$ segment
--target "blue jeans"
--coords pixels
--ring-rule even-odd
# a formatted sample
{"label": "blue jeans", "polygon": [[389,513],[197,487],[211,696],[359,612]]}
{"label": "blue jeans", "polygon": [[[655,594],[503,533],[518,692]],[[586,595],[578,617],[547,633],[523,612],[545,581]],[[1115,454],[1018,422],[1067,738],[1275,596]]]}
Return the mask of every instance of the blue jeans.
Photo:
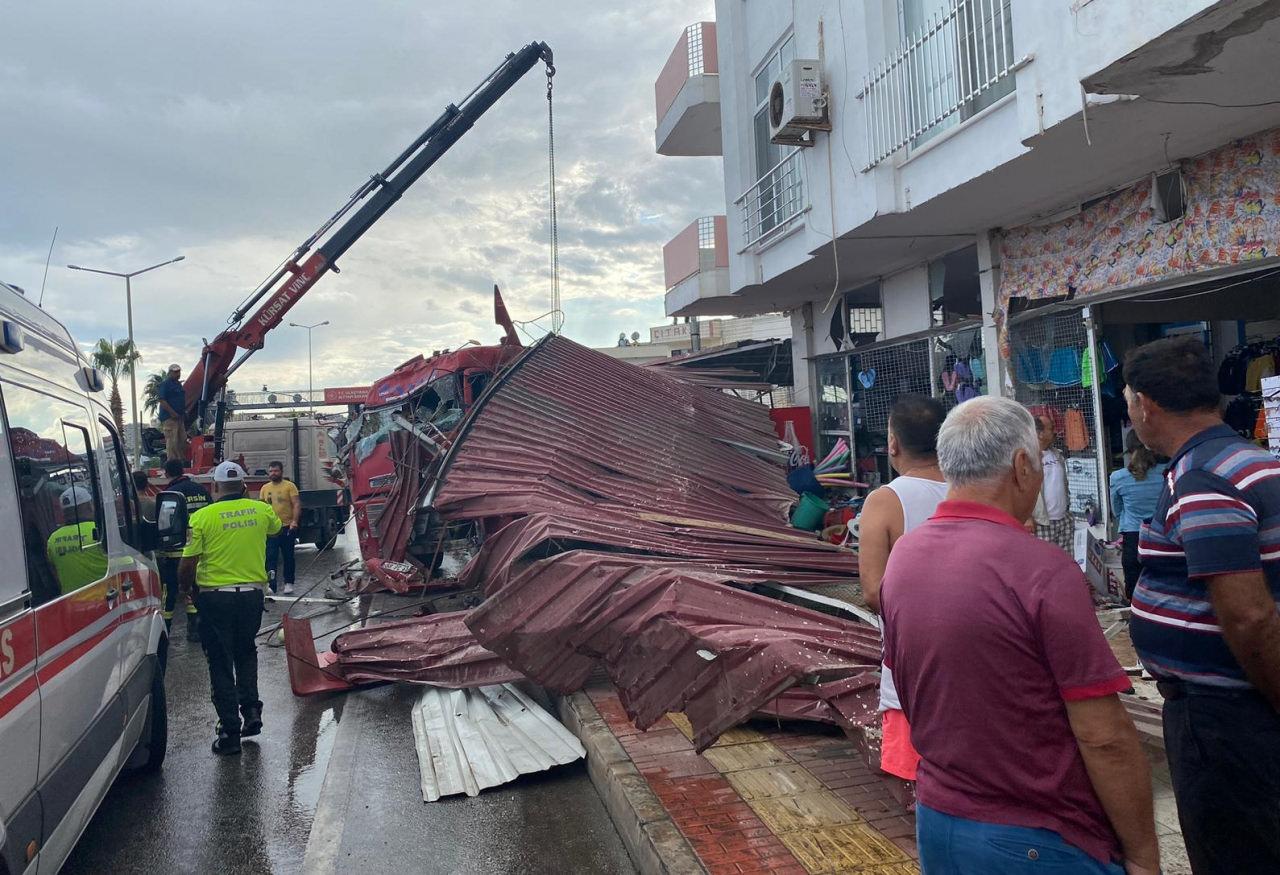
{"label": "blue jeans", "polygon": [[1060,873],[1066,875],[1123,875],[1123,867],[1116,864],[1102,864],[1080,849],[1064,841],[1060,835],[1050,830],[987,823],[955,817],[929,808],[917,802],[916,812],[919,859],[923,875],[1006,875],[1010,873]]}
{"label": "blue jeans", "polygon": [[283,563],[283,580],[286,585],[293,585],[295,581],[295,556],[294,552],[295,534],[289,527],[284,526],[278,534],[268,538],[266,546],[266,568],[271,592],[277,592],[277,566]]}

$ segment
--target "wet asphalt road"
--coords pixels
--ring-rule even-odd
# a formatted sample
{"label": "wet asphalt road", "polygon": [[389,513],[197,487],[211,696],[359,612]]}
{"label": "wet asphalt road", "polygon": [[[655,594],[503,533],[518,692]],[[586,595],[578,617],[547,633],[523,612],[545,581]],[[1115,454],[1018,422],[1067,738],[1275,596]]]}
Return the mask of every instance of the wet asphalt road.
{"label": "wet asphalt road", "polygon": [[[209,751],[214,717],[209,699],[206,663],[199,645],[187,644],[182,619],[175,618],[167,677],[169,752],[160,776],[121,778],[110,792],[64,868],[65,873],[295,873],[317,871],[375,873],[605,873],[635,871],[581,763],[489,790],[476,797],[422,803],[409,709],[416,692],[410,687],[389,685],[356,692],[297,698],[289,691],[284,648],[259,646],[260,694],[265,707],[263,735],[245,742],[240,757],[216,757]],[[299,548],[299,591],[337,567],[347,556],[342,548],[323,554]],[[315,632],[336,628],[355,616],[351,608],[314,617]],[[263,628],[278,622],[282,608],[269,605]]]}

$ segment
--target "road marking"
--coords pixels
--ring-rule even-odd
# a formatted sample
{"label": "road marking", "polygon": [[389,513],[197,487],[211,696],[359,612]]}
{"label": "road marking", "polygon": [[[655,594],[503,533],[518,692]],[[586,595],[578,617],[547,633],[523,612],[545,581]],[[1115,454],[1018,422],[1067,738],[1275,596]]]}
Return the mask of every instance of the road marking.
{"label": "road marking", "polygon": [[355,784],[353,775],[363,730],[364,707],[362,697],[353,693],[346,698],[319,797],[304,856],[303,871],[315,875],[331,875],[337,871],[336,863],[341,847],[347,814]]}

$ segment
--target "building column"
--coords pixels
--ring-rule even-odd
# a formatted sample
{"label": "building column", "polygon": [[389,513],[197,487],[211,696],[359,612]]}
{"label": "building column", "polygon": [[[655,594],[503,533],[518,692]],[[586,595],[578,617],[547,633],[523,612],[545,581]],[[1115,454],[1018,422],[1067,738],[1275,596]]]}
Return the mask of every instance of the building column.
{"label": "building column", "polygon": [[982,342],[987,375],[986,394],[1010,397],[1014,395],[1012,382],[999,351],[998,333],[994,319],[999,285],[999,259],[995,237],[988,231],[982,231],[976,238],[982,313]]}
{"label": "building column", "polygon": [[811,391],[812,359],[816,353],[814,333],[813,304],[807,303],[790,312],[791,324],[793,382],[792,403],[796,406],[807,406],[813,410],[817,400]]}

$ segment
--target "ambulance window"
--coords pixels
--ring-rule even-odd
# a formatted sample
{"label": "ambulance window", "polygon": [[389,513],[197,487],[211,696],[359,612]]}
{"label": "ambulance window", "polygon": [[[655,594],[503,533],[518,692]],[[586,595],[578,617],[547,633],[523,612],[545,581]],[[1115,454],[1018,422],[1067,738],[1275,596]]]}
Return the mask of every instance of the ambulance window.
{"label": "ambulance window", "polygon": [[23,539],[20,527],[11,523],[18,518],[18,496],[13,473],[12,456],[2,419],[0,419],[0,519],[10,521],[0,527],[0,554],[6,561],[4,573],[0,573],[0,622],[13,613],[22,610],[23,604],[19,599],[27,589],[26,575],[21,568],[16,567],[16,557],[23,552]]}
{"label": "ambulance window", "polygon": [[107,559],[101,537],[101,508],[88,433],[81,422],[87,421],[83,407],[7,382],[3,387],[3,399],[7,422],[6,444],[12,456],[18,491],[26,563],[33,604],[41,604],[106,577]]}
{"label": "ambulance window", "polygon": [[125,463],[122,444],[117,438],[113,427],[101,419],[99,425],[103,441],[105,458],[110,472],[111,500],[114,504],[116,521],[122,542],[131,546],[137,547],[133,522],[136,517],[137,500],[132,481],[126,474],[127,468]]}

